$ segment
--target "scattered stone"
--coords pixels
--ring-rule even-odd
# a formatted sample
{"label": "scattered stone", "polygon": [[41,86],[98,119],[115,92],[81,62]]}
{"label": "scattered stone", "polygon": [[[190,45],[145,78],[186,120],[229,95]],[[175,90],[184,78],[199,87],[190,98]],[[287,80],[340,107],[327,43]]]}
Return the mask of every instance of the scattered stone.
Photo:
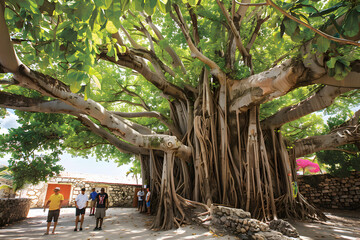
{"label": "scattered stone", "polygon": [[272,220],[270,223],[270,229],[272,229],[282,233],[283,234],[290,237],[295,237],[295,238],[299,237],[299,233],[298,232],[291,224],[284,220],[280,219],[276,220]]}

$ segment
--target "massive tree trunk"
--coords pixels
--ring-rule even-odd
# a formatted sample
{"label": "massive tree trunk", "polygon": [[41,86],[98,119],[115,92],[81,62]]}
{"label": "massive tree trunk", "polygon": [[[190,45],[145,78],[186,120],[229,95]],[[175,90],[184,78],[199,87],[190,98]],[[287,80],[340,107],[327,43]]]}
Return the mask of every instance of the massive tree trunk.
{"label": "massive tree trunk", "polygon": [[[173,19],[180,27],[193,57],[203,62],[208,67],[203,67],[196,89],[189,87],[180,88],[166,80],[164,73],[175,74],[170,68],[163,65],[155,55],[154,51],[143,48],[134,41],[126,30],[122,29],[133,47],[115,57],[110,57],[104,52],[98,53],[98,58],[134,70],[159,89],[169,100],[171,120],[156,112],[136,113],[122,113],[109,111],[100,104],[90,99],[85,100],[83,96],[71,92],[68,86],[56,79],[29,69],[19,61],[12,46],[1,6],[0,10],[0,71],[13,73],[13,80],[1,83],[15,85],[40,92],[42,95],[56,99],[51,101],[27,98],[18,95],[0,92],[0,106],[26,111],[70,114],[75,116],[94,133],[102,137],[122,151],[140,155],[144,173],[145,183],[149,184],[152,192],[152,209],[157,215],[152,227],[158,229],[169,229],[189,220],[186,213],[189,207],[202,207],[206,212],[211,203],[216,203],[244,209],[251,212],[253,217],[265,220],[281,217],[304,218],[324,217],[324,215],[309,204],[301,195],[293,196],[292,182],[296,182],[295,158],[323,149],[327,146],[341,145],[359,140],[359,128],[356,121],[341,132],[333,133],[329,136],[322,136],[301,140],[295,143],[294,149],[290,151],[279,130],[282,125],[330,105],[336,97],[352,88],[360,88],[359,82],[350,82],[355,78],[359,79],[359,72],[356,67],[342,82],[327,77],[325,67],[315,67],[304,62],[318,58],[309,52],[306,60],[289,59],[269,70],[243,79],[233,79],[220,68],[216,63],[204,55],[197,46],[199,39],[195,12],[190,13],[193,25],[193,37],[178,6],[172,5],[177,15],[171,14]],[[225,57],[227,66],[232,70],[235,60],[236,50],[253,73],[250,50],[255,39],[251,38],[245,49],[242,43],[238,29],[248,7],[232,9],[231,17],[220,1],[216,1],[225,17],[230,34]],[[260,122],[260,104],[286,94],[294,88],[316,83],[334,85],[324,87],[313,96],[296,105],[282,109],[276,114]],[[139,116],[154,117],[161,121],[168,127],[170,135],[157,134],[145,127],[125,119]],[[165,47],[173,60],[173,65],[180,67],[182,72],[186,72],[184,65],[173,49]],[[161,34],[149,17],[146,21],[161,40]],[[253,37],[257,36],[260,26],[267,19],[260,19],[260,13]],[[120,46],[126,46],[117,32],[114,36]],[[145,63],[145,59],[153,64],[154,71]],[[152,41],[149,32],[144,33]],[[211,83],[220,84],[215,88]]]}

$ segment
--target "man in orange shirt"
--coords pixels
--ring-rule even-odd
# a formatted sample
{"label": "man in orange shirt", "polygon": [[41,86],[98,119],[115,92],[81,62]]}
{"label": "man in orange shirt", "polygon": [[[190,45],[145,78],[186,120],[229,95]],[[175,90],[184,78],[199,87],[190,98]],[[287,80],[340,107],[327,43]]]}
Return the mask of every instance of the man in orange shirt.
{"label": "man in orange shirt", "polygon": [[49,210],[47,220],[47,230],[45,234],[46,235],[48,235],[51,224],[52,218],[54,222],[52,233],[53,234],[55,234],[55,231],[59,215],[60,215],[60,211],[61,205],[64,199],[63,195],[59,193],[61,188],[57,187],[54,190],[54,194],[51,195],[44,207],[44,212],[47,206],[49,206]]}

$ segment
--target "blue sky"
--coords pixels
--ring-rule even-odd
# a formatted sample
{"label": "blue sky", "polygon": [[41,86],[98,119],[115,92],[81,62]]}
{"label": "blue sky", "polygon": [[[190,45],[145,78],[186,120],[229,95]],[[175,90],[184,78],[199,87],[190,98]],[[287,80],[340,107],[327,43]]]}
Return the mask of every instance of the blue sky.
{"label": "blue sky", "polygon": [[[100,175],[106,173],[107,176],[125,176],[126,173],[132,165],[131,164],[125,165],[118,167],[116,163],[109,161],[111,162],[99,161],[98,163],[94,157],[90,157],[87,159],[79,157],[73,157],[69,154],[62,154],[60,164],[64,167],[66,172],[77,173],[94,174],[98,174]],[[20,125],[16,121],[17,117],[12,110],[8,109],[8,115],[3,119],[0,118],[0,134],[7,133],[9,128],[16,128]],[[10,156],[5,156],[4,158],[0,158],[0,164],[7,164],[7,158]]]}

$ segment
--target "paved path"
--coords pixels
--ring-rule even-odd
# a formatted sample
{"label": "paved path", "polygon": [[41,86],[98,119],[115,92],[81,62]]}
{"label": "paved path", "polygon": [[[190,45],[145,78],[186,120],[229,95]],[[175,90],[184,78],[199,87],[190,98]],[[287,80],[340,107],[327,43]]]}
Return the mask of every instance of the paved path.
{"label": "paved path", "polygon": [[[156,232],[149,229],[154,217],[138,213],[134,208],[110,208],[107,212],[107,216],[104,221],[103,231],[93,231],[95,224],[95,219],[86,215],[82,232],[74,232],[75,208],[62,208],[56,235],[43,236],[46,229],[46,214],[40,209],[31,209],[27,219],[10,225],[5,227],[0,228],[0,240],[10,240],[24,239],[28,240],[37,239],[58,239],[65,240],[69,239],[86,240],[93,240],[97,239],[108,240],[118,239],[151,240],[156,239],[160,240],[177,239],[188,239],[203,240],[207,239],[230,240],[234,240],[239,238],[228,236],[217,236],[200,226],[187,226],[174,230]],[[325,212],[330,221],[313,223],[305,222],[292,222],[299,232],[302,240],[334,240],[339,239],[360,240],[360,210],[356,211],[337,211]]]}
{"label": "paved path", "polygon": [[[82,232],[74,232],[75,208],[62,208],[60,218],[56,230],[57,234],[44,236],[46,229],[46,222],[47,210],[45,214],[41,209],[31,209],[27,219],[10,225],[5,227],[0,228],[0,240],[10,239],[8,240],[25,239],[29,240],[36,239],[57,239],[66,240],[70,239],[85,240],[102,239],[102,240],[125,239],[143,240],[152,239],[166,240],[171,239],[192,239],[201,240],[210,239],[233,240],[237,238],[228,236],[220,237],[215,236],[206,229],[200,226],[188,226],[173,230],[156,232],[149,229],[154,217],[138,213],[134,208],[111,208],[107,211],[107,215],[103,222],[103,231],[93,231],[95,224],[95,218],[88,216],[88,210],[85,218]],[[51,226],[50,231],[53,230]]]}

